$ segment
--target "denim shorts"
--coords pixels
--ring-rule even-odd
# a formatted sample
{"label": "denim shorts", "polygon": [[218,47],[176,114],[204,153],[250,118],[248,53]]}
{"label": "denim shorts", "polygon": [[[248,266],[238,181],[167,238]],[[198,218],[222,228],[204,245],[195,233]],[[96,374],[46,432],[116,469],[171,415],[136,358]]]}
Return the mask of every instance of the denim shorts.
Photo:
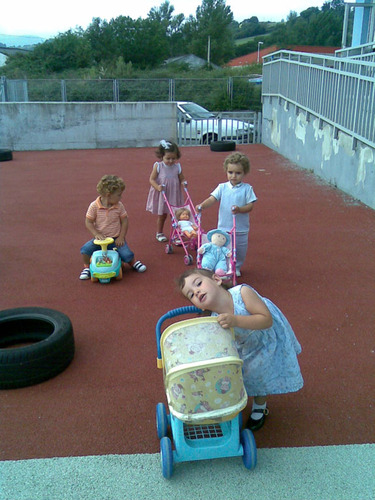
{"label": "denim shorts", "polygon": [[[117,248],[115,242],[107,246],[108,250],[113,250],[111,249],[116,248],[120,257],[122,261],[127,263],[131,262],[134,258],[134,253],[130,249],[125,241],[123,246]],[[93,252],[102,249],[99,245],[94,244],[94,238],[86,243],[81,247],[80,253],[90,256],[94,253]]]}

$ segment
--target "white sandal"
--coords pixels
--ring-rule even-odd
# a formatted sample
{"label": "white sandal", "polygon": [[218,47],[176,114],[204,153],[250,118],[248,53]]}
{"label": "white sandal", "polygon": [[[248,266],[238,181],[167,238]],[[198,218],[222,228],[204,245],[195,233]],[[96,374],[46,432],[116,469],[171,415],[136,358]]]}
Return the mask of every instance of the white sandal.
{"label": "white sandal", "polygon": [[157,241],[162,242],[163,242],[167,241],[167,237],[162,233],[157,233],[156,236]]}

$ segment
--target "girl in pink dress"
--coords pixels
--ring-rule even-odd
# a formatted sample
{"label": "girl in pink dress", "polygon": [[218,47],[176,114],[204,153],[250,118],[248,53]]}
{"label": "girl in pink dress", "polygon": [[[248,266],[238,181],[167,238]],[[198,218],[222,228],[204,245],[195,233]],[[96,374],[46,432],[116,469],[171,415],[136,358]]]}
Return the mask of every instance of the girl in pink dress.
{"label": "girl in pink dress", "polygon": [[166,206],[162,192],[164,186],[165,195],[172,206],[181,206],[183,203],[183,195],[181,185],[184,181],[184,176],[182,172],[181,166],[178,161],[181,155],[179,148],[175,143],[162,140],[156,152],[156,156],[161,160],[154,163],[151,175],[149,180],[151,185],[146,205],[146,210],[157,216],[157,222],[156,239],[161,242],[168,241],[163,231],[168,212],[168,207]]}

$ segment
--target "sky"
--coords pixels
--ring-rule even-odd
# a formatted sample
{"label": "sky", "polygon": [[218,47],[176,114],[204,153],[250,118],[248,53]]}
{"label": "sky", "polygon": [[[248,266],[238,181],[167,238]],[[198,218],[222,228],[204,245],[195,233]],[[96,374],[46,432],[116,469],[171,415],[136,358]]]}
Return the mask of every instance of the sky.
{"label": "sky", "polygon": [[[121,15],[128,16],[133,19],[146,18],[152,7],[160,7],[164,0],[66,0],[58,2],[47,0],[5,0],[0,7],[0,34],[13,35],[31,35],[45,38],[52,37],[78,27],[87,28],[95,16],[108,21]],[[232,0],[226,0],[226,5],[230,7],[236,21],[240,22],[253,16],[258,17],[259,21],[285,21],[290,11],[300,12],[310,7],[321,7],[325,0],[270,0],[266,1]],[[175,6],[174,15],[183,14],[187,17],[191,15],[195,16],[197,7],[202,4],[202,0],[169,0],[170,5]]]}

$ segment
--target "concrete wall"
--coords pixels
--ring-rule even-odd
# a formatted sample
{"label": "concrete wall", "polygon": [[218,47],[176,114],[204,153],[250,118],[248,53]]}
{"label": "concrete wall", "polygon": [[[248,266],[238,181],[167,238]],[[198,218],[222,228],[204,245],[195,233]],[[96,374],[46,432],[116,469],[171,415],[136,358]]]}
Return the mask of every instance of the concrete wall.
{"label": "concrete wall", "polygon": [[80,103],[68,103],[35,102],[31,103],[0,103],[0,148],[16,151],[35,150],[85,149],[103,148],[154,147],[163,138],[176,141],[177,108],[175,104],[170,102],[157,102],[115,103],[106,102]]}
{"label": "concrete wall", "polygon": [[352,138],[340,131],[335,138],[333,127],[327,124],[319,124],[319,119],[301,110],[297,110],[295,106],[278,99],[263,96],[262,142],[267,146],[276,151],[301,167],[312,171],[317,175],[336,187],[374,209],[375,209],[375,149],[358,142],[354,150]]}

